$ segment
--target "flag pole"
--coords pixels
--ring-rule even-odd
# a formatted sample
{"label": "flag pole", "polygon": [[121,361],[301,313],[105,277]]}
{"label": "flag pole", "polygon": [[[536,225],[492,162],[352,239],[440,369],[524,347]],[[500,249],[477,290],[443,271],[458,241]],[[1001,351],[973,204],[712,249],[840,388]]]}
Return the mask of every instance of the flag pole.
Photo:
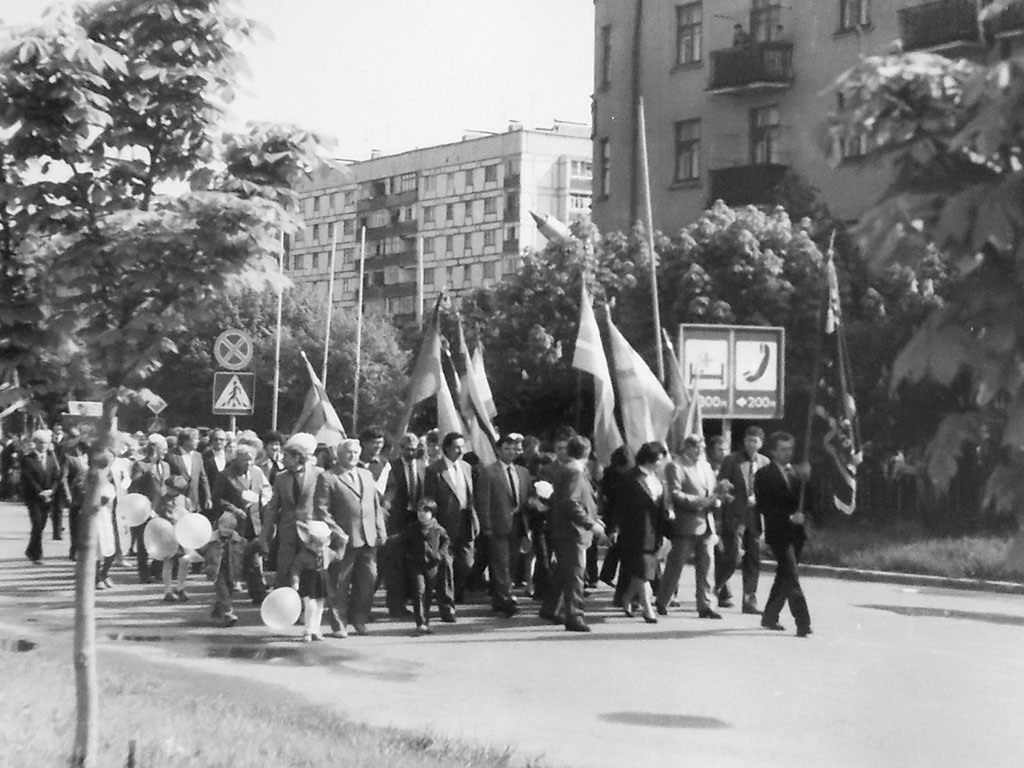
{"label": "flag pole", "polygon": [[280,362],[283,297],[284,287],[283,283],[284,263],[286,257],[285,242],[285,235],[282,230],[280,237],[281,247],[279,255],[279,276],[281,280],[278,291],[276,314],[275,348],[273,382],[273,391],[271,425],[271,430],[276,432],[278,425],[280,378]]}
{"label": "flag pole", "polygon": [[329,269],[329,277],[326,316],[326,323],[321,381],[326,390],[328,371],[328,363],[331,331],[336,263],[337,245],[337,232],[339,221],[333,225],[332,245]]}
{"label": "flag pole", "polygon": [[424,243],[423,236],[416,237],[416,317],[417,325],[422,329],[424,314]]}
{"label": "flag pole", "polygon": [[365,261],[366,239],[366,227],[362,226],[360,237],[360,260],[358,278],[359,282],[358,289],[357,312],[357,329],[355,359],[352,428],[355,435],[358,431],[359,394],[360,384],[362,337]]}
{"label": "flag pole", "polygon": [[[823,274],[824,282],[819,308],[817,322],[817,333],[818,341],[812,368],[813,373],[802,450],[802,463],[808,463],[810,456],[810,444],[812,436],[814,414],[817,406],[817,399],[824,343],[824,322],[828,301],[827,269]],[[807,483],[802,483],[800,489],[798,511],[804,513]],[[835,230],[830,237],[826,259],[832,259],[834,251]]]}
{"label": "flag pole", "polygon": [[661,326],[657,273],[657,255],[655,247],[650,179],[643,96],[640,96],[638,102],[638,116],[641,172],[645,198],[645,225],[650,266],[650,275],[657,370],[659,380],[663,383],[665,379],[665,366],[663,350],[660,337]]}

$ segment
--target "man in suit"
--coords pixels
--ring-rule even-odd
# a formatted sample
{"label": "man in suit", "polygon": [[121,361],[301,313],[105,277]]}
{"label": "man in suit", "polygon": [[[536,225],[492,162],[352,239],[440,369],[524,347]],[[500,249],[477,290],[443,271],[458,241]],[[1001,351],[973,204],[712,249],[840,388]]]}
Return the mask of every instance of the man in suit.
{"label": "man in suit", "polygon": [[764,516],[766,542],[773,552],[777,564],[775,577],[761,620],[762,627],[782,632],[784,628],[779,622],[780,611],[787,602],[797,625],[797,637],[806,637],[812,633],[808,607],[799,581],[798,566],[801,549],[806,539],[804,512],[800,510],[801,489],[810,478],[810,466],[805,463],[794,468],[792,463],[795,445],[794,436],[784,432],[776,432],[769,436],[767,446],[772,461],[755,474],[754,487],[758,509]]}
{"label": "man in suit", "polygon": [[453,623],[455,619],[455,604],[462,601],[466,579],[472,569],[474,541],[479,532],[479,522],[474,503],[474,492],[471,468],[462,458],[465,446],[464,436],[453,431],[445,436],[441,443],[442,457],[427,468],[424,480],[424,497],[437,503],[436,519],[445,530],[451,543],[448,556],[439,566],[445,588],[444,594],[437,597],[442,622]]}
{"label": "man in suit", "polygon": [[384,492],[388,478],[386,472],[389,472],[388,462],[381,456],[385,445],[384,433],[380,428],[371,426],[361,430],[359,436],[360,450],[358,466],[371,472],[381,494]]}
{"label": "man in suit", "polygon": [[315,487],[322,470],[313,464],[312,457],[317,445],[316,438],[308,433],[297,433],[288,440],[283,451],[284,471],[278,474],[273,485],[271,498],[264,512],[260,541],[265,555],[274,542],[277,548],[275,587],[289,586],[292,563],[302,545],[296,526],[297,522],[324,518],[314,514]]}
{"label": "man in suit", "polygon": [[699,436],[691,435],[684,439],[682,453],[665,467],[665,483],[668,496],[668,516],[671,546],[657,593],[656,607],[659,614],[666,615],[668,607],[676,592],[684,565],[692,555],[695,563],[696,603],[699,619],[722,619],[711,605],[711,570],[716,540],[714,512],[722,503],[716,489],[716,478],[710,465],[703,456],[703,441]]}
{"label": "man in suit", "polygon": [[263,435],[263,455],[258,464],[268,482],[272,484],[278,473],[284,471],[282,447],[284,439],[280,432],[273,431]]}
{"label": "man in suit", "polygon": [[[170,467],[166,460],[167,442],[165,437],[154,432],[147,437],[144,457],[132,466],[129,492],[142,494],[149,499],[154,513],[159,516],[163,514],[166,482],[171,475]],[[137,573],[141,583],[149,583],[155,578],[159,578],[160,568],[155,564],[156,573],[151,569],[143,533],[147,523],[131,528],[131,535],[135,542]]]}
{"label": "man in suit", "polygon": [[344,440],[337,447],[335,471],[322,473],[317,485],[315,505],[317,517],[326,520],[336,532],[340,529],[348,538],[348,544],[341,559],[331,563],[328,569],[328,587],[331,610],[329,615],[335,636],[346,636],[346,624],[352,624],[357,634],[366,635],[377,575],[376,566],[376,550],[387,538],[384,515],[372,472],[359,466],[360,440]]}
{"label": "man in suit", "polygon": [[[550,514],[552,537],[557,555],[557,563],[551,585],[546,594],[540,613],[540,617],[557,624],[563,621],[568,632],[590,632],[590,626],[583,621],[584,601],[584,579],[587,551],[596,536],[603,536],[604,530],[598,518],[596,495],[587,466],[592,444],[586,437],[574,436],[567,441],[565,448],[566,461],[555,477]],[[560,602],[564,613],[562,617],[557,614]]]}
{"label": "man in suit", "polygon": [[186,478],[188,487],[186,494],[195,510],[204,512],[214,523],[220,516],[214,512],[211,496],[211,487],[206,474],[203,458],[196,449],[198,438],[198,431],[187,427],[179,432],[177,446],[168,452],[167,459],[172,474]]}
{"label": "man in suit", "polygon": [[492,609],[510,617],[518,611],[511,589],[511,556],[513,551],[518,552],[514,521],[523,519],[531,487],[530,475],[526,468],[514,464],[518,451],[517,439],[511,435],[505,435],[498,441],[498,460],[479,471],[475,502],[480,523],[480,536],[487,541],[488,568],[490,575]]}
{"label": "man in suit", "polygon": [[229,460],[227,445],[227,433],[221,429],[214,429],[209,435],[209,446],[203,454],[203,463],[208,483],[211,488],[216,481],[217,476],[225,467]]}
{"label": "man in suit", "polygon": [[[52,434],[49,430],[41,429],[32,434],[32,449],[22,456],[21,475],[23,497],[28,508],[31,526],[30,539],[24,554],[34,563],[39,565],[42,560],[42,537],[48,515],[57,504],[57,493],[61,480],[61,470],[52,448]],[[59,538],[57,529],[54,527],[54,539]],[[55,518],[54,523],[59,524]]]}
{"label": "man in suit", "polygon": [[734,604],[728,582],[738,566],[741,570],[743,587],[742,613],[759,615],[756,593],[759,579],[761,520],[756,505],[754,489],[754,478],[757,472],[769,463],[768,457],[760,453],[765,434],[760,427],[752,426],[746,431],[742,450],[732,453],[724,459],[718,474],[719,481],[727,481],[732,487],[732,499],[722,505],[720,530],[721,544],[715,552],[715,592],[720,607],[727,608]]}
{"label": "man in suit", "polygon": [[383,501],[387,539],[380,553],[379,569],[383,577],[386,589],[386,603],[389,615],[394,619],[411,615],[406,605],[408,599],[407,576],[402,549],[402,535],[411,521],[416,519],[416,510],[423,496],[424,470],[417,458],[420,441],[414,433],[406,433],[399,441],[400,456],[391,461]]}

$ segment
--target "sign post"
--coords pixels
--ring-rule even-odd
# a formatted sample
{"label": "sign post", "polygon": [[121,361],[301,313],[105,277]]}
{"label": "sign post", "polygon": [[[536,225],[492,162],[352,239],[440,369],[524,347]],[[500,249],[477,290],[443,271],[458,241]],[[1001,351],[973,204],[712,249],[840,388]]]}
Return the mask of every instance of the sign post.
{"label": "sign post", "polygon": [[255,380],[254,374],[242,371],[249,366],[252,360],[254,347],[252,338],[246,332],[239,329],[229,329],[220,334],[214,343],[214,354],[217,361],[226,371],[215,372],[213,392],[213,414],[218,415],[228,415],[230,419],[229,429],[233,433],[237,430],[237,415],[251,415],[253,411]]}
{"label": "sign post", "polygon": [[735,419],[781,419],[784,415],[785,329],[776,327],[682,324],[679,329],[679,356],[687,389],[692,388],[694,381],[698,382],[703,416],[723,419],[723,437],[731,443],[731,422]]}

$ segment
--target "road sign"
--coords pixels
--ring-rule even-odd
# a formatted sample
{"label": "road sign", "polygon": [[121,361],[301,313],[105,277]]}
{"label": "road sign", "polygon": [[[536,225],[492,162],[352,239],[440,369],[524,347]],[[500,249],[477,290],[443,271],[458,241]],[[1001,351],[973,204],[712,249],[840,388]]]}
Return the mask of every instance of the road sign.
{"label": "road sign", "polygon": [[68,401],[68,413],[71,415],[89,417],[102,417],[103,413],[103,403],[99,401]]}
{"label": "road sign", "polygon": [[784,373],[785,333],[783,328],[771,327],[684,324],[680,326],[679,335],[680,360],[688,390],[696,378],[701,398],[702,412],[705,417],[731,419],[776,419],[784,416]]}
{"label": "road sign", "polygon": [[139,389],[139,395],[149,410],[157,417],[168,405],[166,401],[161,397],[147,388]]}
{"label": "road sign", "polygon": [[230,371],[215,372],[213,391],[213,413],[220,415],[251,415],[253,411],[255,380],[255,374]]}
{"label": "road sign", "polygon": [[220,334],[214,343],[214,354],[217,361],[221,366],[229,371],[238,371],[244,369],[250,364],[253,354],[253,342],[251,337],[244,331],[237,329],[230,329]]}

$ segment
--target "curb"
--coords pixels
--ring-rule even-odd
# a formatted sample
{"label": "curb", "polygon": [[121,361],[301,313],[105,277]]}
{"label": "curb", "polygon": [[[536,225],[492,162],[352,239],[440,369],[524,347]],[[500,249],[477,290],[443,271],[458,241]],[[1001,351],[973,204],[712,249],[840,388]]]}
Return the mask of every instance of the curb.
{"label": "curb", "polygon": [[[882,571],[849,568],[801,563],[799,567],[801,575],[847,580],[953,589],[968,591],[980,591],[1004,594],[1024,595],[1024,584],[1015,582],[995,581]],[[762,569],[774,573],[777,564],[770,560],[762,560]]]}

